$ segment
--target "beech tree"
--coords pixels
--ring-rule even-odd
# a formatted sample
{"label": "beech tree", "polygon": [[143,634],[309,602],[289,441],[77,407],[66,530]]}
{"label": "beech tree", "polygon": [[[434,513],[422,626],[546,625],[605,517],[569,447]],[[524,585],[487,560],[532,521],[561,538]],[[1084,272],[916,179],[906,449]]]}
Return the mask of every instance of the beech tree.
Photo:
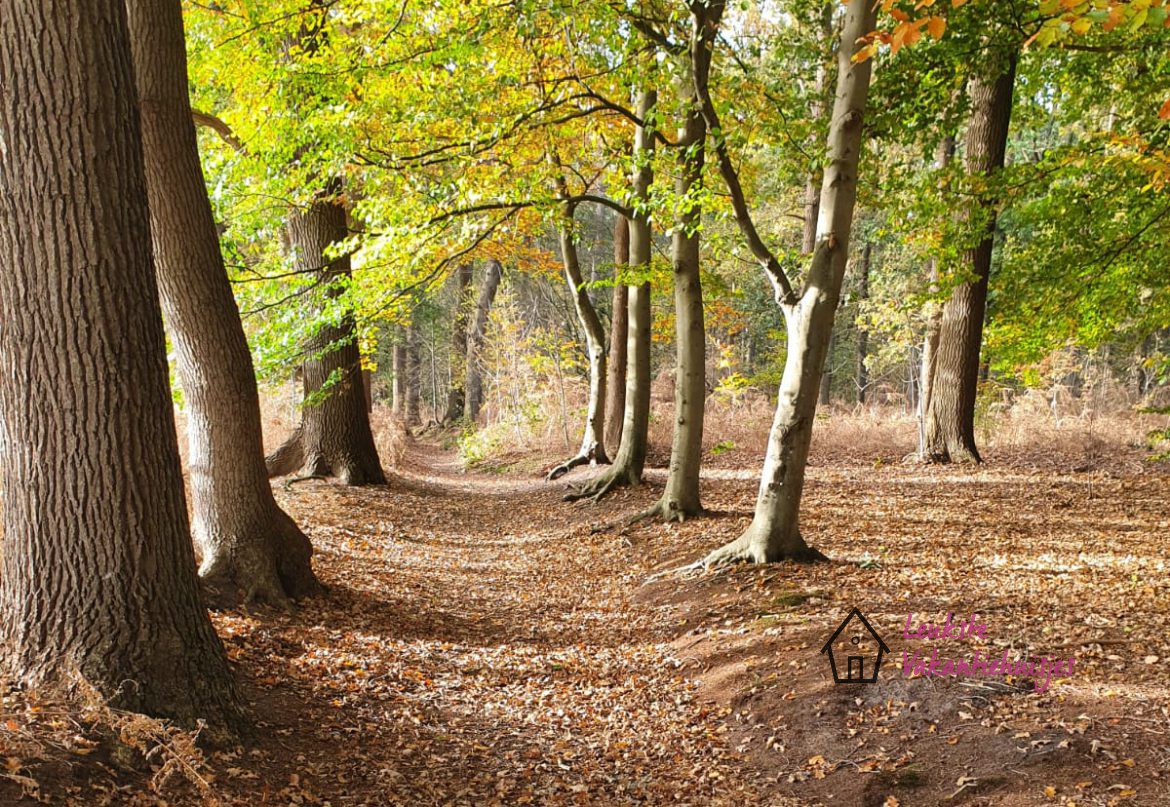
{"label": "beech tree", "polygon": [[[627,367],[622,436],[619,450],[611,466],[593,480],[566,494],[565,499],[571,501],[587,498],[600,499],[615,487],[640,485],[647,452],[651,387],[650,334],[651,323],[650,282],[644,281],[630,287],[628,294],[627,331]],[[639,91],[636,114],[640,123],[636,130],[633,155],[635,167],[632,185],[633,209],[629,224],[629,244],[630,266],[635,271],[648,269],[650,263],[652,246],[649,216],[649,192],[653,177],[651,162],[654,145],[654,134],[651,126],[657,101],[657,92],[653,88]]]}
{"label": "beech tree", "polygon": [[475,312],[469,337],[465,376],[466,384],[464,409],[467,418],[473,422],[478,418],[483,401],[483,376],[481,363],[491,309],[502,278],[502,264],[493,258],[485,263],[481,287],[476,303]]}
{"label": "beech tree", "polygon": [[624,415],[627,362],[628,310],[628,286],[623,275],[627,272],[630,258],[629,219],[622,214],[615,217],[613,241],[614,259],[614,281],[612,293],[610,339],[607,366],[608,375],[607,382],[606,420],[604,431],[608,455],[616,456],[620,447]]}
{"label": "beech tree", "polygon": [[737,222],[775,289],[776,299],[785,317],[788,350],[753,519],[742,536],[706,556],[706,566],[736,561],[769,562],[788,558],[806,560],[824,557],[806,543],[799,529],[799,511],[821,377],[847,262],[856,196],[863,121],[872,70],[872,59],[853,60],[863,37],[873,29],[875,13],[870,0],[850,0],[846,6],[837,61],[837,88],[829,131],[815,247],[802,291],[798,293],[777,259],[766,247],[755,228],[707,86],[697,87],[703,110],[714,136],[721,172],[729,190]]}
{"label": "beech tree", "polygon": [[201,718],[226,727],[238,718],[239,703],[224,653],[199,597],[169,388],[163,329],[150,246],[151,236],[130,36],[124,0],[20,0],[0,5],[0,239],[0,363],[0,463],[4,485],[4,545],[0,605],[3,667],[11,679],[27,686],[69,685],[81,676],[116,705],[193,723]]}
{"label": "beech tree", "polygon": [[177,365],[187,407],[193,533],[202,553],[201,578],[217,600],[259,599],[278,604],[316,592],[319,588],[310,564],[312,549],[307,537],[274,500],[265,469],[259,403],[252,360],[225,268],[201,167],[187,91],[187,73],[180,0],[129,0],[127,5],[140,99],[146,181],[150,204],[152,240],[163,308],[173,335]]}

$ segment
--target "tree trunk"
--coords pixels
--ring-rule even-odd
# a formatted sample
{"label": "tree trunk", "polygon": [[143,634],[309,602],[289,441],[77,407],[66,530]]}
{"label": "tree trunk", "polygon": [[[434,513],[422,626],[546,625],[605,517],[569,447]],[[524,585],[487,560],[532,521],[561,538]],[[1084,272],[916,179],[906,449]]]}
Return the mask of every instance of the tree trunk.
{"label": "tree trunk", "polygon": [[855,63],[852,58],[862,37],[874,29],[874,12],[871,0],[849,0],[838,55],[837,91],[828,138],[828,160],[823,180],[816,243],[805,288],[796,301],[783,304],[788,342],[787,357],[752,524],[737,540],[711,553],[704,561],[707,565],[736,561],[767,562],[783,559],[818,559],[824,556],[807,545],[799,530],[799,511],[821,376],[847,262],[857,188],[857,174],[862,138],[862,123],[869,89],[872,59]]}
{"label": "tree trunk", "polygon": [[[581,445],[576,455],[550,470],[546,479],[555,480],[579,465],[608,463],[604,442],[606,387],[606,353],[604,329],[589,295],[580,269],[579,258],[573,232],[573,206],[566,203],[559,223],[558,236],[565,276],[577,316],[584,334],[589,364],[589,393],[586,417]],[[558,187],[562,197],[566,194],[562,180]]]}
{"label": "tree trunk", "polygon": [[[980,462],[980,456],[975,443],[974,416],[980,368],[980,353],[996,221],[996,201],[986,197],[977,203],[979,209],[972,214],[983,223],[983,239],[963,256],[964,267],[975,280],[958,285],[943,308],[937,350],[932,357],[934,368],[926,420],[926,456],[934,462]],[[987,74],[971,78],[969,91],[972,110],[966,145],[966,171],[973,176],[990,177],[1003,168],[1012,109],[1016,54],[992,64]]]}
{"label": "tree trunk", "polygon": [[614,240],[614,274],[615,280],[612,297],[612,316],[608,362],[608,372],[605,434],[609,456],[616,456],[620,446],[624,416],[627,361],[628,309],[628,287],[621,279],[628,266],[630,257],[629,220],[619,214],[615,219]]}
{"label": "tree trunk", "polygon": [[481,290],[476,304],[475,315],[469,340],[465,375],[466,381],[465,412],[469,420],[473,422],[477,420],[483,401],[482,353],[485,341],[489,316],[502,276],[502,267],[499,261],[493,259],[486,263]]}
{"label": "tree trunk", "polygon": [[[696,203],[682,206],[672,233],[672,258],[676,335],[675,405],[670,468],[662,498],[647,514],[655,514],[666,520],[681,520],[701,513],[700,480],[706,392],[706,348],[703,301],[700,271],[700,239],[701,207]],[[694,8],[688,61],[680,71],[680,97],[685,105],[684,120],[678,132],[678,171],[675,181],[675,193],[679,199],[695,199],[701,192],[705,155],[706,125],[696,94],[696,81],[706,85],[709,77],[712,47],[719,25],[721,9],[713,14],[706,6],[697,3]]]}
{"label": "tree trunk", "polygon": [[0,670],[10,682],[32,687],[70,687],[83,678],[116,706],[175,719],[189,726],[202,719],[223,730],[238,721],[240,705],[220,642],[200,601],[170,394],[163,328],[150,244],[150,225],[129,32],[123,0],[26,0],[0,4],[0,178],[0,427],[0,470],[4,481],[2,573],[0,577]]}
{"label": "tree trunk", "polygon": [[830,333],[828,344],[826,350],[826,358],[819,384],[818,399],[820,406],[827,406],[831,403],[832,381],[833,373],[832,362],[833,354],[836,343],[836,333]]}
{"label": "tree trunk", "polygon": [[[651,386],[650,369],[651,291],[649,281],[631,287],[628,294],[627,366],[624,415],[621,445],[612,466],[590,483],[565,496],[569,501],[589,497],[598,499],[617,486],[638,486],[641,482],[647,451]],[[640,211],[646,211],[653,175],[650,163],[654,144],[652,133],[647,127],[639,126],[636,131],[634,149],[636,169],[633,179],[633,195]],[[647,271],[651,260],[652,242],[650,222],[645,212],[640,212],[630,221],[630,263],[640,271]],[[648,88],[639,93],[637,114],[640,120],[646,121],[652,114],[657,101],[657,91]]]}
{"label": "tree trunk", "polygon": [[393,347],[392,372],[392,413],[399,418],[403,418],[405,413],[407,383],[406,379],[407,369],[407,348],[403,340],[405,332],[397,328],[396,341]]}
{"label": "tree trunk", "polygon": [[[942,317],[942,307],[933,301],[928,304],[926,330],[923,343],[921,361],[921,375],[918,387],[920,420],[919,451],[920,456],[925,457],[925,416],[929,408],[932,395],[936,365],[938,343]],[[938,147],[935,166],[940,172],[948,167],[954,155],[955,149],[955,139],[953,135],[948,135],[943,138]],[[939,274],[938,257],[931,257],[928,269],[931,293],[937,293]]]}
{"label": "tree trunk", "polygon": [[404,415],[405,425],[410,428],[421,424],[420,406],[421,388],[421,364],[419,351],[417,330],[413,321],[406,330],[405,394],[405,402]]}
{"label": "tree trunk", "polygon": [[453,314],[452,341],[452,352],[450,362],[450,382],[446,409],[442,422],[450,425],[464,416],[464,372],[467,358],[468,338],[467,298],[473,275],[473,266],[469,263],[460,266],[456,272],[456,297]]}
{"label": "tree trunk", "polygon": [[194,536],[202,555],[201,575],[212,600],[222,605],[258,600],[280,605],[319,590],[310,562],[312,548],[305,534],[275,503],[264,463],[260,409],[251,357],[220,251],[218,236],[205,186],[189,104],[182,12],[179,0],[129,0],[127,7],[138,83],[146,181],[150,207],[152,240],[163,308],[172,332],[179,374],[188,410],[189,468]]}
{"label": "tree trunk", "polygon": [[[306,348],[308,357],[303,366],[305,396],[301,426],[286,445],[268,458],[269,475],[287,472],[279,460],[300,455],[300,475],[308,477],[335,477],[347,485],[384,484],[385,479],[373,438],[365,402],[360,356],[353,316],[347,312],[338,322],[323,324],[310,339]],[[325,256],[332,245],[344,239],[348,233],[344,208],[335,201],[323,198],[315,201],[304,211],[296,211],[290,216],[287,226],[296,268],[303,273],[316,272],[330,299],[343,293],[339,283],[350,276],[349,256],[330,259]]]}
{"label": "tree trunk", "polygon": [[[867,396],[869,379],[866,362],[868,353],[868,330],[864,327],[859,327],[857,341],[857,399],[859,404],[865,404]],[[872,243],[867,240],[864,246],[859,266],[858,289],[858,299],[863,302],[869,299],[869,276],[872,253]]]}

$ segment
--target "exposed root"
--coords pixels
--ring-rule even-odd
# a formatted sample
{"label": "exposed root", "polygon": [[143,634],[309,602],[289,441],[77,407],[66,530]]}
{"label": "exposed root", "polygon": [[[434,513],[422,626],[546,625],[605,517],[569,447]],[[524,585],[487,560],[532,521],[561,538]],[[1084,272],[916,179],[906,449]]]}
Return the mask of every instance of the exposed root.
{"label": "exposed root", "polygon": [[676,501],[664,496],[653,505],[629,518],[625,521],[624,526],[628,527],[646,520],[656,519],[664,523],[684,523],[688,516],[687,512],[678,506]]}
{"label": "exposed root", "polygon": [[265,462],[269,478],[290,475],[302,468],[305,463],[302,430],[299,426],[281,446],[265,457]]}
{"label": "exposed root", "polygon": [[325,474],[314,473],[287,478],[282,485],[287,491],[294,484],[307,481],[318,480],[328,480],[329,476]]}
{"label": "exposed root", "polygon": [[546,476],[546,481],[554,481],[575,468],[590,462],[590,459],[586,455],[579,454],[551,469]]}
{"label": "exposed root", "polygon": [[826,562],[830,559],[818,550],[807,545],[798,534],[786,541],[787,547],[776,546],[777,542],[769,541],[757,534],[757,530],[751,527],[737,539],[711,552],[704,558],[690,566],[695,569],[704,568],[709,569],[741,563],[769,563],[787,560],[801,563]]}
{"label": "exposed root", "polygon": [[597,479],[583,485],[565,494],[561,500],[568,502],[574,502],[589,498],[595,504],[615,488],[630,485],[624,475],[615,473],[611,470]]}

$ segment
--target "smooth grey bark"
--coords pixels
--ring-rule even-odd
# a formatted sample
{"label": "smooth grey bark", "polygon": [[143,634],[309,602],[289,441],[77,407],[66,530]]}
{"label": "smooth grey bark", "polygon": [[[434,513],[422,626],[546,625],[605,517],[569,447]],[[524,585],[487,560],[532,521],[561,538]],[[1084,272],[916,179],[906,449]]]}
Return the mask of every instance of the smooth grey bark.
{"label": "smooth grey bark", "polygon": [[818,401],[821,406],[827,406],[831,404],[832,396],[832,390],[833,370],[832,363],[833,353],[836,346],[836,332],[830,333],[828,345],[826,349],[826,359],[819,383]]}
{"label": "smooth grey bark", "polygon": [[188,411],[188,464],[192,501],[192,529],[202,557],[200,575],[211,602],[223,606],[258,600],[278,605],[320,591],[310,564],[312,548],[307,537],[274,500],[265,466],[260,410],[252,359],[226,272],[202,171],[189,101],[182,12],[179,0],[128,0],[127,9],[139,93],[146,182],[150,209],[152,244],[163,309],[172,334],[178,372]]}
{"label": "smooth grey bark", "polygon": [[[918,387],[919,437],[919,458],[926,458],[926,417],[932,396],[938,345],[942,316],[942,306],[933,301],[927,304],[927,320],[921,355],[920,379]],[[950,164],[955,152],[955,139],[953,135],[947,135],[940,141],[935,158],[935,168],[940,171],[945,170]],[[937,256],[929,259],[928,272],[931,294],[936,293],[939,279],[939,268]]]}
{"label": "smooth grey bark", "polygon": [[396,328],[397,332],[392,354],[392,387],[391,392],[392,412],[396,417],[404,418],[406,405],[407,371],[407,347],[403,340],[405,336],[405,331]]}
{"label": "smooth grey bark", "polygon": [[[700,264],[700,229],[702,210],[697,203],[684,205],[674,224],[672,236],[672,263],[676,334],[676,356],[674,398],[674,418],[670,464],[666,484],[661,499],[642,515],[659,517],[667,521],[682,520],[703,512],[700,492],[706,389],[706,342]],[[701,190],[705,159],[706,123],[696,92],[697,84],[707,85],[709,78],[713,43],[719,29],[723,5],[692,4],[692,25],[688,52],[680,71],[680,95],[685,111],[676,142],[678,164],[674,190],[677,198],[692,200]]]}
{"label": "smooth grey bark", "polygon": [[[370,426],[354,317],[348,311],[336,322],[323,323],[308,341],[303,369],[304,399],[301,425],[285,444],[267,458],[269,476],[299,472],[302,477],[334,477],[346,485],[386,484]],[[346,213],[342,205],[330,198],[322,197],[290,215],[286,227],[296,269],[305,274],[315,273],[329,299],[337,298],[350,274],[349,256],[327,257],[332,246],[348,236]]]}
{"label": "smooth grey bark", "polygon": [[476,303],[475,314],[469,336],[465,377],[465,413],[468,419],[473,422],[477,420],[483,401],[483,377],[482,356],[490,313],[502,276],[502,266],[498,260],[493,259],[486,262],[483,275],[483,283]]}
{"label": "smooth grey bark", "polygon": [[421,363],[419,349],[417,328],[413,322],[406,329],[405,393],[404,420],[408,429],[421,424],[420,404],[421,392]]}
{"label": "smooth grey bark", "polygon": [[[599,499],[616,487],[641,485],[648,445],[648,432],[651,389],[650,366],[651,312],[649,282],[631,286],[628,295],[627,364],[625,403],[621,445],[612,465],[597,477],[564,497],[568,501],[588,498]],[[651,259],[652,241],[650,222],[646,213],[652,179],[651,157],[654,147],[653,133],[648,127],[638,126],[635,134],[633,190],[636,212],[630,223],[630,264],[638,270],[648,270]],[[650,119],[657,101],[657,90],[644,89],[639,92],[636,115],[643,121]]]}
{"label": "smooth grey bark", "polygon": [[[929,406],[926,410],[925,459],[934,462],[980,462],[974,431],[974,417],[980,370],[980,355],[996,223],[996,200],[985,198],[972,203],[978,207],[970,215],[983,223],[982,237],[978,244],[964,253],[963,264],[967,274],[975,280],[957,285],[942,310],[937,349],[932,356],[933,367]],[[989,178],[1003,168],[1012,111],[1017,55],[1013,53],[992,59],[984,71],[970,80],[969,93],[972,111],[966,139],[965,168],[969,175]]]}
{"label": "smooth grey bark", "polygon": [[154,268],[140,124],[128,25],[123,0],[25,0],[0,3],[0,326],[0,471],[3,481],[3,567],[0,576],[0,671],[8,683],[38,689],[73,688],[81,677],[117,707],[174,719],[188,726],[205,719],[225,738],[239,722],[241,704],[220,642],[200,600],[168,379],[165,343]]}
{"label": "smooth grey bark", "polygon": [[871,0],[848,0],[838,55],[837,89],[827,144],[827,165],[823,180],[815,248],[804,289],[797,296],[784,276],[773,277],[785,319],[788,342],[787,357],[752,522],[740,537],[708,555],[703,562],[706,566],[736,561],[769,562],[785,559],[812,560],[825,557],[807,545],[799,530],[799,513],[817,403],[818,388],[847,263],[857,188],[857,176],[863,131],[863,119],[870,83],[872,60],[852,61],[861,38],[873,29],[875,12]]}
{"label": "smooth grey bark", "polygon": [[[866,402],[869,383],[867,363],[868,351],[868,330],[864,327],[859,327],[857,339],[857,359],[856,374],[857,400],[860,405]],[[861,255],[858,268],[858,300],[863,302],[869,299],[869,278],[872,256],[872,242],[866,240]]]}
{"label": "smooth grey bark", "polygon": [[615,457],[620,448],[624,416],[627,361],[628,309],[628,286],[621,279],[628,267],[630,258],[629,231],[629,221],[623,214],[615,217],[614,236],[614,285],[612,295],[612,309],[609,352],[607,363],[608,372],[605,433],[608,455]]}
{"label": "smooth grey bark", "polygon": [[460,420],[464,415],[465,388],[464,383],[468,344],[468,303],[469,291],[473,277],[473,264],[467,263],[459,266],[455,273],[456,295],[453,312],[453,317],[450,365],[450,381],[447,404],[442,420],[443,424],[448,425]]}
{"label": "smooth grey bark", "polygon": [[[586,464],[608,464],[604,441],[606,391],[607,378],[605,332],[582,275],[574,233],[574,206],[567,202],[562,204],[562,212],[558,227],[558,238],[565,277],[577,316],[584,336],[589,366],[589,395],[581,444],[575,455],[551,469],[546,478],[551,481],[559,478],[574,468]],[[563,181],[558,183],[562,199],[567,195]]]}

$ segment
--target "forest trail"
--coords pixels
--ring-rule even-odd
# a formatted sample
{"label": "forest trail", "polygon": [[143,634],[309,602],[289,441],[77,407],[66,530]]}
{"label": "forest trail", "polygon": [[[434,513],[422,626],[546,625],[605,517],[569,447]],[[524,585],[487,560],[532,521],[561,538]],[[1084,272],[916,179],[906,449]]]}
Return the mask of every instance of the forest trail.
{"label": "forest trail", "polygon": [[702,703],[668,644],[673,634],[659,609],[633,601],[650,568],[621,535],[590,533],[589,517],[559,501],[563,487],[531,479],[459,472],[453,452],[416,442],[386,488],[349,489],[316,481],[278,490],[278,497],[300,523],[309,525],[318,573],[331,589],[329,597],[306,603],[292,616],[220,614],[214,618],[256,704],[262,750],[245,762],[211,761],[223,774],[216,787],[238,794],[265,792],[278,804],[297,796],[333,804],[752,804],[765,798],[722,738],[719,711]]}

